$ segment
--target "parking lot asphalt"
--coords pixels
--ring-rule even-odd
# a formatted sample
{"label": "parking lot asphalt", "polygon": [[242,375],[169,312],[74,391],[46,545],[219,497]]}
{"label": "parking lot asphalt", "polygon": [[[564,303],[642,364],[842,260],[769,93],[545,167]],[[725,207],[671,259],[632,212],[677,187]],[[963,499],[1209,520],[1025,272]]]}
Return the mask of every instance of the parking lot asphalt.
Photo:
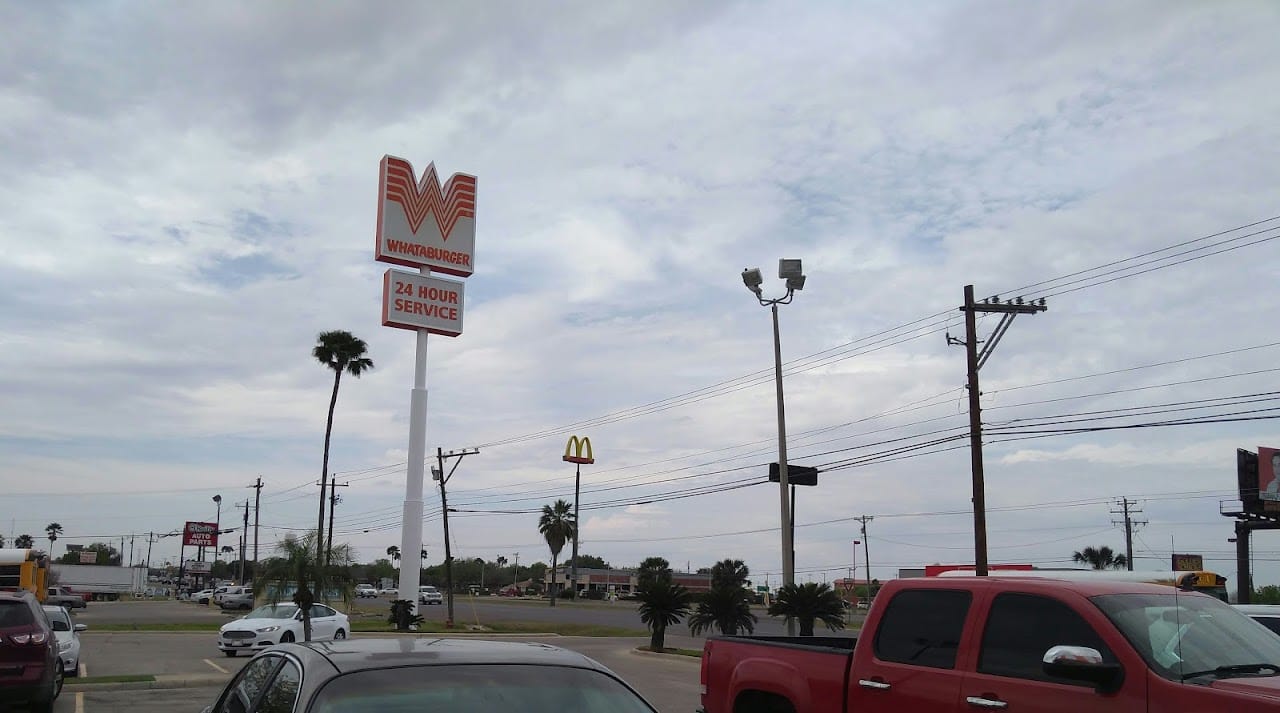
{"label": "parking lot asphalt", "polygon": [[[213,632],[91,632],[84,632],[82,661],[88,676],[159,675],[174,685],[184,681],[205,684],[194,688],[151,690],[107,690],[97,687],[72,685],[65,690],[55,709],[61,713],[110,713],[128,711],[200,711],[215,700],[223,684],[249,660],[248,655],[229,659],[216,649]],[[664,713],[689,713],[698,706],[699,666],[697,659],[648,656],[635,653],[634,648],[647,643],[647,639],[620,637],[518,637],[486,636],[490,639],[547,643],[582,653],[610,667]],[[689,637],[669,635],[667,646],[697,648],[701,643]]]}

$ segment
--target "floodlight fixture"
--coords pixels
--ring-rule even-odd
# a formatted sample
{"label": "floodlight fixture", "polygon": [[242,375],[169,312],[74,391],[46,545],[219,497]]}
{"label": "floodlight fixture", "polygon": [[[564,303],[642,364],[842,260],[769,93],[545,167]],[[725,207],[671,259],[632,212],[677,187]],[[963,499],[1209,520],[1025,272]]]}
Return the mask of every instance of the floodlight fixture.
{"label": "floodlight fixture", "polygon": [[749,290],[758,295],[761,293],[761,287],[763,280],[762,274],[759,268],[749,268],[742,271],[742,278],[745,285]]}
{"label": "floodlight fixture", "polygon": [[790,291],[797,291],[802,290],[806,279],[805,275],[802,274],[796,277],[791,277],[787,278],[786,283],[787,289]]}
{"label": "floodlight fixture", "polygon": [[778,275],[780,279],[789,280],[793,278],[803,278],[802,261],[799,259],[779,259],[779,270]]}

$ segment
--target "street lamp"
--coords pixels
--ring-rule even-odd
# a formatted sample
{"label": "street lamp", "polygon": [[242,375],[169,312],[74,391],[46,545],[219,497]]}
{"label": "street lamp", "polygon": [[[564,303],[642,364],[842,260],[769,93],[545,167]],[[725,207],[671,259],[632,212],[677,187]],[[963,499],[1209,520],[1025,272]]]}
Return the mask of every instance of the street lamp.
{"label": "street lamp", "polygon": [[[778,431],[778,456],[781,514],[783,585],[794,584],[794,555],[788,491],[789,483],[786,444],[786,431],[778,309],[778,305],[791,303],[796,292],[803,289],[806,280],[800,259],[780,259],[778,277],[785,281],[786,293],[782,298],[764,299],[762,292],[763,277],[759,268],[744,269],[742,276],[744,284],[756,297],[760,305],[771,307],[775,362],[775,376]],[[794,623],[788,620],[788,634],[794,636]]]}
{"label": "street lamp", "polygon": [[[218,557],[217,544],[217,539],[220,532],[220,513],[222,498],[221,494],[217,494],[211,498],[217,504],[217,512],[215,522],[215,530],[214,537],[215,541],[214,545],[215,549],[215,561]],[[202,560],[203,558],[203,547],[202,549]]]}

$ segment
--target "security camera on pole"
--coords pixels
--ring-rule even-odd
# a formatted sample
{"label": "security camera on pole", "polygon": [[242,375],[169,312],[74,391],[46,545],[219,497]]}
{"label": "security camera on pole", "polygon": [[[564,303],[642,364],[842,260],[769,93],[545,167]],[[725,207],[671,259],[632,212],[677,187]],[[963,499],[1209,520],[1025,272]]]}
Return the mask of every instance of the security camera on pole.
{"label": "security camera on pole", "polygon": [[[781,517],[783,577],[783,585],[794,584],[794,554],[788,489],[789,485],[784,402],[778,310],[778,305],[791,303],[795,292],[803,289],[806,280],[800,259],[780,259],[779,264],[779,278],[785,280],[786,292],[783,297],[768,300],[762,296],[762,274],[758,268],[745,269],[742,274],[743,283],[754,294],[761,305],[770,307],[772,314],[775,362],[775,372],[778,430],[778,453]],[[787,623],[788,635],[794,635],[794,622],[789,619]]]}
{"label": "security camera on pole", "polygon": [[[388,269],[383,276],[382,325],[416,331],[417,338],[413,387],[411,394],[406,494],[403,509],[401,553],[422,551],[423,489],[425,472],[427,393],[426,384],[427,334],[431,333],[456,337],[463,332],[464,283],[431,276],[434,271],[465,278],[474,270],[476,177],[455,172],[441,187],[434,165],[430,163],[419,181],[409,161],[388,155],[380,163],[375,260],[419,269],[417,273]],[[400,597],[410,600],[416,613],[420,567],[400,567],[399,587]]]}

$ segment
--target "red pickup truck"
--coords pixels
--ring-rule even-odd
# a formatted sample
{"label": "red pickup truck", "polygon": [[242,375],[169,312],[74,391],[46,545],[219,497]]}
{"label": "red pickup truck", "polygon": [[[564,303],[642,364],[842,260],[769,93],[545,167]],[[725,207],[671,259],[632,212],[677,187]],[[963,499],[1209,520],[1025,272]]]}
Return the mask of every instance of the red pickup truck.
{"label": "red pickup truck", "polygon": [[1280,710],[1280,638],[1214,597],[1161,585],[1117,582],[1076,582],[1048,579],[990,577],[966,579],[902,579],[889,582],[875,599],[859,637],[710,637],[702,657],[702,704],[704,713],[833,713],[885,711],[896,713],[950,713],[998,710],[1039,713],[1120,712],[1198,713],[1202,711],[1260,712]]}

